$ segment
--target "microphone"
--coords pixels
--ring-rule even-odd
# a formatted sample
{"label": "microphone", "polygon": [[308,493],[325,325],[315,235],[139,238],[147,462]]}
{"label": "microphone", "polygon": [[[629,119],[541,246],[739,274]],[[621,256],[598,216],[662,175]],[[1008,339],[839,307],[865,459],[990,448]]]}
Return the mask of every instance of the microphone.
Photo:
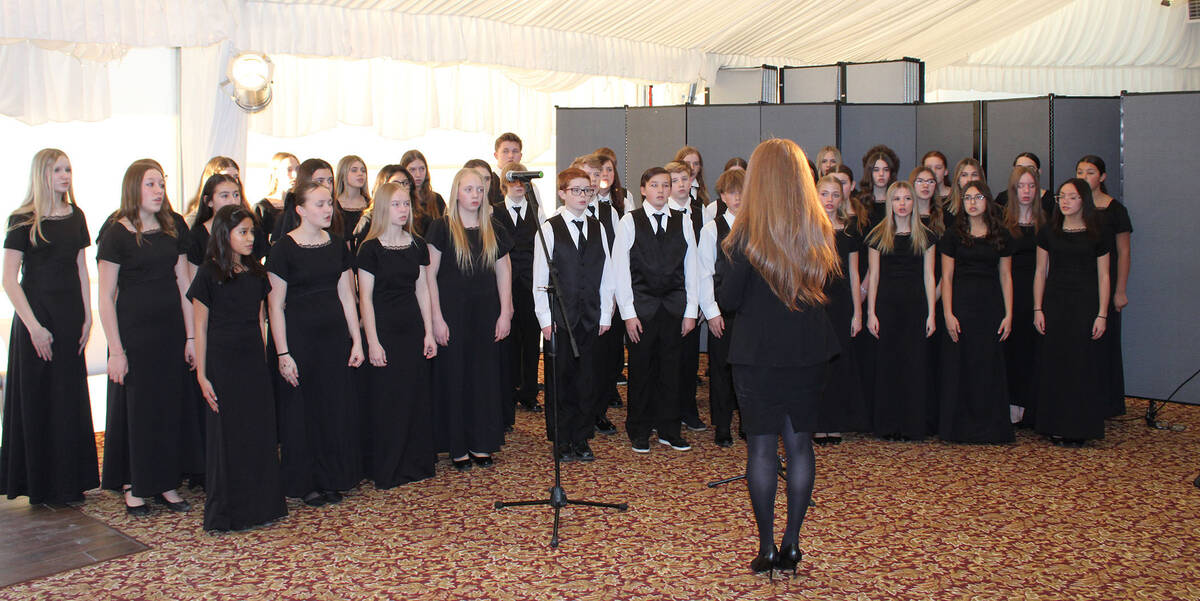
{"label": "microphone", "polygon": [[543,171],[509,171],[504,178],[509,182],[524,181],[528,181],[537,178],[543,178]]}

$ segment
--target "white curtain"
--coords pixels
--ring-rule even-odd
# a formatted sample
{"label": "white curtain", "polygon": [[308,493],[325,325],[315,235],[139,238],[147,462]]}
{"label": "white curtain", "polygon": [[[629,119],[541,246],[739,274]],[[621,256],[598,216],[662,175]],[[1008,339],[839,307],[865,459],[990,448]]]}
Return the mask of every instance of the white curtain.
{"label": "white curtain", "polygon": [[53,121],[100,121],[111,115],[111,97],[109,84],[108,63],[79,59],[67,53],[44,49],[30,42],[17,42],[0,45],[0,81],[4,82],[0,89],[0,114],[10,116],[32,126]]}
{"label": "white curtain", "polygon": [[231,42],[225,42],[205,47],[181,49],[180,59],[180,127],[181,165],[185,194],[191,194],[202,173],[203,166],[213,156],[228,156],[244,166],[246,156],[247,115],[231,100],[230,95],[221,84],[225,80],[228,61],[236,54]]}

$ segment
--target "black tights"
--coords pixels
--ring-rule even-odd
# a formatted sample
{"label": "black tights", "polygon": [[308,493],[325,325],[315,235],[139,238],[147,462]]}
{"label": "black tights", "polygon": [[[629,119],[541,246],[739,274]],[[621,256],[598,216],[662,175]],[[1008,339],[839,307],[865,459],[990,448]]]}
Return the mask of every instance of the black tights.
{"label": "black tights", "polygon": [[746,480],[760,540],[760,550],[764,551],[773,547],[774,508],[777,485],[776,481],[779,465],[778,454],[778,440],[782,437],[787,459],[786,481],[787,487],[787,523],[781,545],[798,544],[799,531],[807,511],[813,488],[815,472],[815,461],[812,445],[811,432],[793,432],[790,418],[786,415],[781,434],[747,435],[748,450]]}

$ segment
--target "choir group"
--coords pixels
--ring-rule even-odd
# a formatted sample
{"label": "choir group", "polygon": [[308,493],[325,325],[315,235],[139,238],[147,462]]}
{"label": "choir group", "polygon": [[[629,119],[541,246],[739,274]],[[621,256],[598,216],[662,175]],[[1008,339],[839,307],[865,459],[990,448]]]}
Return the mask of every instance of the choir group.
{"label": "choir group", "polygon": [[[495,142],[496,168],[474,159],[457,172],[445,199],[431,189],[427,159],[416,149],[379,170],[371,186],[365,161],[349,155],[336,164],[275,154],[268,195],[252,208],[244,196],[238,165],[225,157],[212,158],[181,216],[167,199],[162,166],[150,159],[137,160],[125,171],[118,208],[98,233],[98,314],[108,343],[108,400],[102,476],[98,479],[83,352],[91,326],[90,277],[83,251],[93,240],[73,195],[70,160],[61,150],[45,149],[34,156],[26,200],[10,215],[2,281],[15,310],[5,388],[0,492],[36,503],[76,503],[94,486],[122,492],[130,515],[147,515],[150,500],[177,512],[190,509],[176,489],[185,481],[205,487],[205,530],[240,530],[286,516],[285,496],[315,507],[336,502],[366,478],[382,489],[432,477],[440,453],[459,471],[491,467],[519,408],[540,412],[538,370],[544,345],[546,405],[546,433],[559,460],[593,462],[592,436],[617,433],[606,411],[623,405],[617,386],[628,377],[626,431],[633,453],[649,453],[653,440],[680,452],[691,448],[683,430],[706,431],[696,400],[701,335],[706,337],[711,422],[716,446],[731,447],[738,404],[729,355],[737,353],[737,308],[722,304],[722,279],[730,272],[727,239],[741,207],[747,161],[730,159],[715,181],[716,197],[710,199],[701,152],[685,145],[668,163],[642,171],[636,197],[621,184],[613,151],[601,147],[556,175],[556,199],[538,199],[531,186],[507,181],[509,172],[523,171],[521,138],[507,132]],[[1095,155],[1080,158],[1073,178],[1045,187],[1037,155],[1017,156],[1006,189],[994,196],[978,161],[965,157],[952,168],[941,152],[929,151],[904,180],[894,151],[878,145],[862,158],[860,181],[835,147],[822,148],[808,172],[834,233],[841,274],[826,281],[824,305],[841,347],[826,371],[815,443],[838,443],[845,432],[870,433],[886,439],[1005,444],[1024,425],[1066,447],[1104,436],[1104,419],[1124,412],[1119,317],[1127,302],[1131,227],[1126,209],[1105,191],[1105,163]],[[564,349],[561,328],[571,328],[580,351],[578,359]],[[553,266],[561,302],[552,306],[546,289]]]}

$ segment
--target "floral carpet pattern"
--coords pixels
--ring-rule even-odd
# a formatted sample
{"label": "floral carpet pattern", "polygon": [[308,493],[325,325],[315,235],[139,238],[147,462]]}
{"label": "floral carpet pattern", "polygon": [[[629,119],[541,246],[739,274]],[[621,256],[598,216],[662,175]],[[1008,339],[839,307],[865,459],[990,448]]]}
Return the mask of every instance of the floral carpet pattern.
{"label": "floral carpet pattern", "polygon": [[[656,444],[649,455],[634,454],[622,435],[596,438],[594,463],[564,465],[563,484],[571,499],[629,503],[627,512],[578,506],[562,509],[561,547],[548,548],[553,513],[545,507],[493,509],[494,501],[546,497],[553,475],[541,414],[519,412],[517,427],[493,468],[455,473],[444,459],[435,478],[381,492],[364,483],[340,504],[315,509],[290,501],[290,516],[272,525],[245,532],[211,535],[201,530],[203,493],[184,491],[197,509],[179,516],[157,506],[149,518],[128,517],[117,495],[92,490],[82,511],[151,546],[147,551],[1,589],[0,599],[353,599],[624,600],[863,599],[1105,599],[1200,599],[1200,490],[1191,485],[1200,467],[1200,407],[1169,405],[1163,418],[1188,426],[1184,432],[1150,430],[1141,419],[1110,421],[1106,438],[1083,449],[1059,448],[1023,429],[1014,445],[993,446],[890,442],[852,435],[840,446],[818,447],[815,501],[800,537],[804,558],[796,579],[752,575],[747,568],[758,545],[743,481],[710,489],[705,483],[744,470],[745,444],[723,450],[712,443],[712,432],[686,433],[694,448],[684,453]],[[1145,401],[1130,400],[1129,417],[1145,413]],[[777,533],[782,531],[784,492],[780,487]],[[624,409],[609,412],[620,427]]]}

